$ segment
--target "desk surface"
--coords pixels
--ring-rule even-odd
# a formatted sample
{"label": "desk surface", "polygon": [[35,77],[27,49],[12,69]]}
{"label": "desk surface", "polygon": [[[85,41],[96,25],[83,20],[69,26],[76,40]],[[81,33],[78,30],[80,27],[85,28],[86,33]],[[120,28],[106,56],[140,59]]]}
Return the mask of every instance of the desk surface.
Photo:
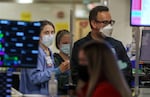
{"label": "desk surface", "polygon": [[[30,94],[23,94],[16,90],[17,89],[12,88],[12,93],[11,97],[49,97],[44,95]],[[76,97],[76,96],[62,95],[60,95],[58,96],[56,97]]]}

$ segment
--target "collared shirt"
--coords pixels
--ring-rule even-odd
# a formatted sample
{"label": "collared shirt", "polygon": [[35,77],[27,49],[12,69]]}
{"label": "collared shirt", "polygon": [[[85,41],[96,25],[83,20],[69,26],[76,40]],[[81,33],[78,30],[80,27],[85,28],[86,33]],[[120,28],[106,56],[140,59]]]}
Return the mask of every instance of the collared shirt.
{"label": "collared shirt", "polygon": [[48,90],[48,81],[49,81],[51,76],[51,72],[55,72],[56,75],[61,73],[59,68],[54,68],[54,60],[52,52],[50,50],[51,55],[50,56],[53,62],[52,66],[48,66],[46,62],[46,58],[45,60],[46,55],[42,48],[40,47],[39,46],[39,51],[37,63],[37,67],[36,68],[28,69],[22,69],[21,73],[20,88],[20,92],[22,92],[24,94],[38,94],[49,95]]}

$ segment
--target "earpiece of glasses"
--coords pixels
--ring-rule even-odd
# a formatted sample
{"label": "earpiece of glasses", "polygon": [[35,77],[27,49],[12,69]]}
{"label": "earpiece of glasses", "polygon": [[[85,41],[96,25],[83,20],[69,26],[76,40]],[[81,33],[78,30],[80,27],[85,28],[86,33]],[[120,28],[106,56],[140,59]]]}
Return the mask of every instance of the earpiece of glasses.
{"label": "earpiece of glasses", "polygon": [[102,21],[94,20],[98,23],[102,23],[106,25],[110,24],[113,25],[115,24],[115,20],[106,21]]}

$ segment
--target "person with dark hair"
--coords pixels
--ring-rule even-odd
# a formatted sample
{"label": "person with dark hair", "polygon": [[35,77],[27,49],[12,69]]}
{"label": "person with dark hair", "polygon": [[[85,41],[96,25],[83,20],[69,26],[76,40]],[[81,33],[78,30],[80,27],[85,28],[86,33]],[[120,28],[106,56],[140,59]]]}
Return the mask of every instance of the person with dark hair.
{"label": "person with dark hair", "polygon": [[54,25],[50,22],[46,20],[42,21],[40,21],[41,25],[40,39],[39,42],[39,51],[37,63],[37,67],[36,68],[28,69],[22,69],[21,73],[20,88],[20,92],[22,92],[24,94],[36,94],[49,95],[48,88],[48,81],[50,80],[51,76],[52,73],[54,72],[56,76],[69,70],[68,66],[64,65],[63,64],[56,68],[54,68],[54,61],[53,54],[50,48],[48,48],[52,45],[54,38],[55,30]]}
{"label": "person with dark hair", "polygon": [[[67,67],[70,68],[70,64],[65,64],[69,62],[70,52],[70,41],[71,43],[70,38],[70,32],[67,30],[59,30],[57,34],[56,33],[56,38],[55,42],[56,46],[59,51],[59,53],[54,53],[55,67],[56,68],[60,66],[62,64],[67,65],[65,66],[69,66]],[[69,77],[68,72],[64,72],[66,73],[63,73],[57,76],[58,80],[58,94],[61,95],[67,95],[67,90],[65,89],[64,88],[67,83],[68,85],[68,81]]]}
{"label": "person with dark hair", "polygon": [[72,52],[71,61],[71,68],[73,81],[77,84],[78,80],[80,83],[80,81],[87,82],[89,80],[89,76],[87,70],[87,66],[81,64],[86,64],[86,62],[81,59],[80,60],[78,56],[80,48],[83,44],[84,44],[92,40],[96,40],[98,41],[103,40],[107,42],[111,45],[111,48],[116,56],[117,56],[118,60],[119,60],[126,63],[127,65],[127,67],[126,68],[122,70],[128,84],[130,87],[131,83],[130,85],[132,78],[131,63],[126,53],[126,51],[122,43],[122,42],[119,41],[111,37],[112,32],[113,30],[113,26],[115,22],[116,21],[112,20],[111,15],[109,11],[108,7],[104,6],[97,6],[91,10],[89,14],[89,21],[91,28],[91,32],[85,37],[75,42],[74,45]]}
{"label": "person with dark hair", "polygon": [[125,81],[121,71],[120,71],[119,67],[117,63],[117,60],[112,51],[110,46],[104,41],[94,41],[94,40],[90,42],[85,44],[85,45],[81,47],[80,52],[81,53],[83,53],[84,57],[85,60],[87,61],[88,73],[90,77],[89,80],[86,90],[86,92],[79,92],[81,93],[77,96],[80,97],[131,97],[131,92],[126,82]]}

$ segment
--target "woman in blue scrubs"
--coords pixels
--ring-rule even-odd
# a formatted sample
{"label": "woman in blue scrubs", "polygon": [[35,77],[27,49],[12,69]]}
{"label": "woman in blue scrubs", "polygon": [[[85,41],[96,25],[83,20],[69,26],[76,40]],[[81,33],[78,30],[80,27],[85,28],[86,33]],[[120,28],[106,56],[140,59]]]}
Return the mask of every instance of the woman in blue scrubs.
{"label": "woman in blue scrubs", "polygon": [[28,69],[22,69],[21,73],[20,86],[20,92],[22,92],[24,94],[38,94],[49,95],[48,90],[48,82],[50,79],[52,71],[53,72],[55,72],[56,76],[62,73],[66,72],[70,69],[70,65],[69,62],[65,62],[65,63],[60,65],[59,67],[55,68],[54,67],[54,60],[53,55],[49,47],[52,45],[54,37],[55,32],[55,28],[53,24],[50,22],[46,20],[47,21],[41,21],[41,30],[40,35],[39,50],[37,66],[36,68]]}

